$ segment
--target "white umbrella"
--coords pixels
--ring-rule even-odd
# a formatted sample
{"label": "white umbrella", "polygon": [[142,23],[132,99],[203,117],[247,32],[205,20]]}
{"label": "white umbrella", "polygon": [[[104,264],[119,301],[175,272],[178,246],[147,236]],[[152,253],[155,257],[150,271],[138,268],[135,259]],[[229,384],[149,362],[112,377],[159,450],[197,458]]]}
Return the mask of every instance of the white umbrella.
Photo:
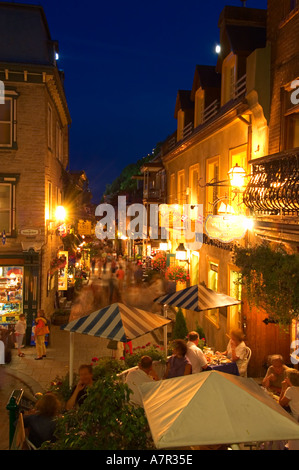
{"label": "white umbrella", "polygon": [[157,448],[173,448],[185,446],[204,445],[232,444],[299,439],[299,425],[289,414],[252,379],[234,376],[216,371],[210,371],[151,383],[145,383],[140,386],[145,411],[149,424],[154,442]]}

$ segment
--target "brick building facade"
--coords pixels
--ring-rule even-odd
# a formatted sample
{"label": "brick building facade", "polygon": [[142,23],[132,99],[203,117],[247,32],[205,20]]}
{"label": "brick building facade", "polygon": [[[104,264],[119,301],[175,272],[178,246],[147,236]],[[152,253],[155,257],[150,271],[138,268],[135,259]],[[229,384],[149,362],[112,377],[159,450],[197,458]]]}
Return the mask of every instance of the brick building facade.
{"label": "brick building facade", "polygon": [[[1,309],[0,313],[3,324],[14,322],[19,312],[24,310],[28,321],[28,330],[27,341],[30,334],[32,320],[39,308],[43,308],[48,316],[53,312],[57,286],[57,278],[50,269],[51,263],[62,246],[61,239],[56,230],[55,213],[56,207],[63,204],[63,188],[60,170],[68,165],[69,156],[68,130],[70,118],[63,86],[63,74],[57,67],[58,44],[51,37],[42,7],[27,5],[9,4],[0,2],[0,40],[2,45],[0,55],[0,79],[5,87],[5,103],[0,106],[0,229],[3,238],[0,248]],[[30,28],[30,36],[25,32]]]}

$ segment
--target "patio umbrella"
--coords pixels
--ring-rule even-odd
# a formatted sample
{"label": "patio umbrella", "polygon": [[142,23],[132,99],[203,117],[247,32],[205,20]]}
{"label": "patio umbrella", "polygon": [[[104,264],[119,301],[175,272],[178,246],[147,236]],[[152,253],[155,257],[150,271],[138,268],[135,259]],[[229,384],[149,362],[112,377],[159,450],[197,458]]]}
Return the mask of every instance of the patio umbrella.
{"label": "patio umbrella", "polygon": [[200,311],[240,304],[242,302],[230,296],[212,290],[203,285],[195,285],[178,291],[174,293],[164,295],[153,300],[158,303],[170,305],[193,311]]}
{"label": "patio umbrella", "polygon": [[209,371],[152,383],[145,383],[140,385],[144,408],[149,424],[154,443],[158,449],[191,446],[229,444],[229,445],[252,442],[278,441],[283,440],[299,439],[299,425],[289,414],[252,379],[234,376],[216,371]]}
{"label": "patio umbrella", "polygon": [[120,342],[126,342],[139,337],[154,330],[165,326],[172,321],[162,316],[120,303],[115,303],[92,313],[88,315],[72,321],[60,329],[71,332],[70,341],[70,383],[72,382],[73,358],[74,340],[73,333],[79,333],[112,340]]}

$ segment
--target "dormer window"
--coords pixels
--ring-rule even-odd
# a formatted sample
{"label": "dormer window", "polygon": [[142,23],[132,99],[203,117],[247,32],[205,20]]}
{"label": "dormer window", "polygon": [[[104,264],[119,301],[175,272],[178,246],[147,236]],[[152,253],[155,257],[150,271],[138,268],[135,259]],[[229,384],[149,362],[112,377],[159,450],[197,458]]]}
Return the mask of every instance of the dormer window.
{"label": "dormer window", "polygon": [[204,104],[205,94],[204,90],[201,89],[203,88],[199,88],[196,92],[195,97],[195,104],[194,123],[194,127],[196,127],[203,123],[204,109]]}
{"label": "dormer window", "polygon": [[179,141],[183,139],[183,132],[185,124],[185,113],[181,108],[178,112],[177,117],[177,141]]}
{"label": "dormer window", "polygon": [[222,106],[232,99],[233,99],[235,94],[236,74],[237,66],[236,68],[237,62],[237,56],[232,53],[230,53],[223,62],[222,69],[222,79],[221,102]]}

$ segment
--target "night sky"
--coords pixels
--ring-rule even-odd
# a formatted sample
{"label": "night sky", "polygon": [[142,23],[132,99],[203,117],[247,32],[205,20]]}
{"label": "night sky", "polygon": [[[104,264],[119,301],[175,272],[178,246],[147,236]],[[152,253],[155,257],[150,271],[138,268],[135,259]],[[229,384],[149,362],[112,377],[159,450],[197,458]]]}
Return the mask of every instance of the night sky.
{"label": "night sky", "polygon": [[[177,89],[191,89],[196,64],[216,64],[215,46],[219,40],[218,18],[225,5],[241,6],[240,0],[153,0],[149,2],[133,0],[122,1],[118,0],[110,1],[49,0],[39,1],[30,0],[21,3],[40,4],[44,7],[52,38],[59,41],[60,52],[59,67],[65,71],[65,88],[72,121],[70,133],[70,170],[86,170],[95,202],[99,200],[107,183],[111,183],[124,167],[151,152],[157,142],[162,141],[176,129],[174,111]],[[247,0],[247,7],[266,8],[268,0]]]}

